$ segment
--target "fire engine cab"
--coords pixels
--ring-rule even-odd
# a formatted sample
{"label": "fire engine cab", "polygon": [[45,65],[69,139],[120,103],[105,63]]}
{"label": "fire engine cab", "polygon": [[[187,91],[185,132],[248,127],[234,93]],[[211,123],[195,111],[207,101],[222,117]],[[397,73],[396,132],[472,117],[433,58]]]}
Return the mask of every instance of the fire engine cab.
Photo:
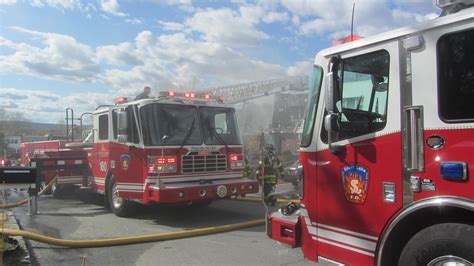
{"label": "fire engine cab", "polygon": [[25,161],[29,158],[40,163],[47,184],[55,175],[60,176],[54,188],[59,188],[69,185],[80,185],[89,187],[94,191],[105,195],[106,202],[114,213],[120,216],[130,215],[134,209],[133,202],[148,204],[154,203],[203,206],[214,200],[258,192],[259,186],[258,181],[251,181],[243,178],[243,149],[234,110],[231,106],[213,101],[214,97],[205,93],[190,93],[164,92],[159,97],[128,102],[125,97],[118,97],[115,105],[99,106],[92,114],[94,127],[82,142],[54,141],[22,144],[22,155]]}
{"label": "fire engine cab", "polygon": [[474,1],[437,1],[444,11],[441,17],[417,25],[400,29],[326,49],[317,54],[310,84],[309,100],[301,144],[300,160],[304,170],[302,198],[300,208],[291,214],[283,209],[269,214],[267,232],[271,238],[302,249],[305,258],[333,265],[473,265],[474,257],[474,17]]}

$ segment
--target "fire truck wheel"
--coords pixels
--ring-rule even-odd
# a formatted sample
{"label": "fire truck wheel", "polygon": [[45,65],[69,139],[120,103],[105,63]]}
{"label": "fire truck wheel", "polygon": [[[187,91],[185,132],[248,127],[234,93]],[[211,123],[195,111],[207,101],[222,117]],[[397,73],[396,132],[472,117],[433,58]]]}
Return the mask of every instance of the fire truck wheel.
{"label": "fire truck wheel", "polygon": [[474,261],[474,240],[474,226],[455,223],[444,223],[431,226],[420,231],[408,241],[401,254],[398,264],[399,266],[438,265],[463,265],[473,265]]}
{"label": "fire truck wheel", "polygon": [[120,217],[127,217],[131,215],[136,208],[135,209],[132,202],[124,199],[120,197],[118,191],[117,187],[117,183],[115,182],[115,178],[116,177],[112,176],[108,184],[108,188],[107,195],[109,199],[109,206],[113,213]]}

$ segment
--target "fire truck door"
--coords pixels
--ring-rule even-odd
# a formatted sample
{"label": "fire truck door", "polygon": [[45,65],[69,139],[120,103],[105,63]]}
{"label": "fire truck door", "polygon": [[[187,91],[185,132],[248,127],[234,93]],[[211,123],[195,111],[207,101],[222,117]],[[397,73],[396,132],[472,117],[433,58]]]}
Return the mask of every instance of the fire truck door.
{"label": "fire truck door", "polygon": [[339,129],[331,135],[332,145],[339,147],[340,152],[332,153],[328,148],[328,134],[323,124],[318,139],[317,155],[316,188],[318,200],[316,221],[311,221],[316,230],[316,235],[312,238],[318,241],[318,255],[345,263],[369,264],[373,262],[377,240],[385,224],[395,212],[401,208],[401,187],[402,167],[400,123],[400,84],[398,43],[394,41],[360,51],[341,54],[341,61],[337,74],[339,78],[341,95],[336,103]]}
{"label": "fire truck door", "polygon": [[94,151],[92,155],[92,160],[91,162],[93,175],[96,183],[99,189],[102,190],[103,188],[105,178],[109,169],[109,138],[110,130],[109,111],[104,113],[94,115]]}

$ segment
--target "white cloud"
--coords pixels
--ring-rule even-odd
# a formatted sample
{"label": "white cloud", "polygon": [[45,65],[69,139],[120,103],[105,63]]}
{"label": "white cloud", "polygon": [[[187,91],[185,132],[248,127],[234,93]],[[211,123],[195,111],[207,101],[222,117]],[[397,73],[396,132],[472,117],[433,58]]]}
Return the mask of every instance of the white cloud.
{"label": "white cloud", "polygon": [[42,122],[55,123],[56,121],[64,119],[64,112],[65,106],[73,106],[76,113],[80,114],[84,112],[89,112],[93,110],[99,105],[111,103],[115,95],[108,93],[93,92],[75,93],[67,96],[63,96],[46,90],[37,90],[25,88],[4,88],[0,87],[0,93],[2,97],[0,100],[0,107],[3,107],[11,111],[16,111],[22,113],[25,117],[30,119],[35,122]]}
{"label": "white cloud", "polygon": [[97,54],[97,58],[106,62],[113,65],[120,66],[126,65],[131,66],[138,65],[142,63],[131,44],[129,43],[121,43],[117,45],[100,46],[96,48]]}
{"label": "white cloud", "polygon": [[263,18],[262,20],[266,23],[283,22],[287,22],[288,20],[288,13],[284,12],[279,13],[277,12],[268,12]]}
{"label": "white cloud", "polygon": [[101,8],[103,11],[107,13],[115,16],[119,16],[124,17],[122,16],[127,16],[129,15],[118,10],[120,9],[119,5],[116,0],[100,0]]}
{"label": "white cloud", "polygon": [[199,85],[199,88],[218,85],[224,85],[258,80],[262,80],[284,76],[286,70],[281,66],[251,59],[220,43],[207,41],[197,41],[189,38],[184,33],[156,36],[147,30],[138,34],[133,45],[134,49],[133,53],[139,55],[144,64],[137,65],[128,70],[115,69],[107,70],[101,75],[101,79],[106,83],[120,90],[122,94],[129,94],[137,92],[146,84],[158,89],[187,89],[191,86]]}
{"label": "white cloud", "polygon": [[0,5],[13,5],[17,3],[17,0],[0,0]]}
{"label": "white cloud", "polygon": [[73,10],[77,8],[81,10],[85,8],[81,3],[79,0],[33,0],[31,3],[32,6],[39,7],[43,7],[47,5],[47,6],[61,10]]}
{"label": "white cloud", "polygon": [[205,40],[195,40],[182,32],[158,36],[148,31],[139,32],[134,41],[102,46],[94,48],[79,42],[74,38],[70,36],[51,33],[46,33],[15,27],[14,29],[35,38],[34,43],[40,42],[39,46],[27,43],[17,43],[5,38],[0,38],[0,46],[8,47],[14,51],[10,54],[0,56],[0,66],[1,72],[23,74],[41,78],[90,84],[104,84],[114,89],[114,93],[126,95],[133,95],[145,85],[149,85],[155,88],[169,88],[182,89],[199,85],[199,89],[210,86],[224,85],[282,77],[287,74],[287,70],[282,66],[253,59],[221,42]]}
{"label": "white cloud", "polygon": [[170,5],[192,5],[191,0],[164,0],[164,2]]}
{"label": "white cloud", "polygon": [[312,61],[308,60],[306,61],[299,61],[294,63],[294,65],[287,68],[286,72],[288,76],[292,76],[309,75],[310,70],[311,72],[312,65]]}
{"label": "white cloud", "polygon": [[143,24],[143,21],[141,19],[137,18],[132,18],[134,19],[126,19],[125,22],[131,24],[135,25],[139,25]]}
{"label": "white cloud", "polygon": [[[292,12],[293,16],[297,16],[300,18],[293,21],[293,25],[297,26],[300,34],[305,35],[317,35],[321,36],[328,35],[333,37],[341,35],[348,35],[350,30],[353,1],[345,0],[334,1],[332,0],[322,0],[318,1],[306,0],[284,0],[281,5]],[[405,3],[396,3],[391,4],[387,1],[374,1],[360,0],[355,2],[355,10],[354,27],[355,33],[366,37],[378,33],[403,26],[421,22],[434,17],[433,12],[423,15],[424,14],[406,10]],[[427,10],[425,4],[422,10]],[[421,0],[419,4],[421,11]]]}
{"label": "white cloud", "polygon": [[82,44],[70,36],[34,31],[18,27],[12,27],[12,29],[19,31],[36,38],[40,39],[44,47],[38,47],[25,43],[15,43],[4,38],[1,39],[0,44],[15,50],[14,54],[8,55],[0,56],[0,68],[3,72],[22,73],[48,79],[73,80],[76,81],[93,81],[99,69],[98,64],[93,60],[94,54],[92,50],[89,46]]}
{"label": "white cloud", "polygon": [[184,29],[185,28],[183,24],[174,22],[167,22],[158,20],[157,22],[161,27],[163,30],[172,31],[180,31]]}
{"label": "white cloud", "polygon": [[300,24],[300,17],[296,15],[293,15],[292,18],[292,22],[294,26],[299,26]]}
{"label": "white cloud", "polygon": [[303,35],[320,34],[324,34],[328,32],[329,31],[334,30],[338,28],[338,21],[334,20],[316,19],[315,20],[307,21],[303,23],[300,27],[300,31]]}
{"label": "white cloud", "polygon": [[189,13],[191,13],[195,12],[195,9],[193,5],[191,0],[134,0],[137,2],[141,2],[150,3],[162,6],[177,6],[179,9]]}
{"label": "white cloud", "polygon": [[259,10],[253,10],[246,8],[241,8],[239,12],[227,8],[213,9],[198,10],[194,15],[194,16],[186,20],[185,24],[190,28],[190,30],[202,33],[205,41],[222,43],[231,47],[242,47],[255,46],[262,40],[269,38],[267,34],[257,28],[258,19],[261,14]]}

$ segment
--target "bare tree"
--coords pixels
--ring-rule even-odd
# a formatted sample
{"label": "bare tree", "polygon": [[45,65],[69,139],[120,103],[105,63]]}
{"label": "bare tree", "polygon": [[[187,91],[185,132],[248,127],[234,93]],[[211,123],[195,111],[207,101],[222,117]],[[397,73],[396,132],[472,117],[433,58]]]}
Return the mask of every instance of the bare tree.
{"label": "bare tree", "polygon": [[29,120],[25,118],[23,114],[19,112],[12,112],[0,107],[0,132],[3,132],[4,137],[9,136],[16,136],[27,133],[31,132],[31,125]]}

